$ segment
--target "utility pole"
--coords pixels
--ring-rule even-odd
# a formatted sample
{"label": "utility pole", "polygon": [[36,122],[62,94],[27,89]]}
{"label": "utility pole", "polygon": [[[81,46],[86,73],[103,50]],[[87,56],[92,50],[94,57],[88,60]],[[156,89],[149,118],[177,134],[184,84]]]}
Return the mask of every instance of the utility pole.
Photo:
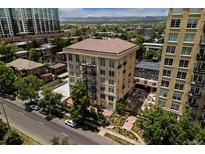
{"label": "utility pole", "polygon": [[10,130],[10,126],[7,115],[4,107],[3,102],[1,102],[4,114],[9,128]]}

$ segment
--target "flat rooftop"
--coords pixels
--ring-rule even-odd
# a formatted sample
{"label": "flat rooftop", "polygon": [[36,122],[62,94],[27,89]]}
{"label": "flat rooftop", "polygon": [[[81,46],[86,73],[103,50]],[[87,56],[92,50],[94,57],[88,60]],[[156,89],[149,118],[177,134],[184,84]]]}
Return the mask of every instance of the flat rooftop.
{"label": "flat rooftop", "polygon": [[54,69],[66,66],[66,64],[62,63],[59,63],[49,66],[49,68]]}
{"label": "flat rooftop", "polygon": [[69,46],[64,48],[64,51],[71,49],[75,49],[85,51],[90,51],[106,53],[117,54],[119,54],[129,49],[136,47],[137,45],[121,39],[116,38],[114,39],[91,39],[89,38]]}
{"label": "flat rooftop", "polygon": [[147,69],[148,70],[152,70],[159,71],[160,67],[160,62],[150,62],[143,61],[139,62],[137,65],[136,63],[136,68]]}
{"label": "flat rooftop", "polygon": [[69,84],[67,83],[53,90],[53,92],[60,93],[63,95],[63,98],[60,100],[63,101],[70,97]]}

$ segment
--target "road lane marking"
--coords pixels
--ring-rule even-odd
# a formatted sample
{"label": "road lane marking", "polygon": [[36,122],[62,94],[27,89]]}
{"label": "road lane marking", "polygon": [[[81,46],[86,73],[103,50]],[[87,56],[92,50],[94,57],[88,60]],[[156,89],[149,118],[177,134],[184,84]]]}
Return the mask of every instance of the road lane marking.
{"label": "road lane marking", "polygon": [[68,137],[68,135],[62,132],[60,134],[64,135],[64,136]]}
{"label": "road lane marking", "polygon": [[43,125],[45,125],[43,122],[39,121],[37,122]]}

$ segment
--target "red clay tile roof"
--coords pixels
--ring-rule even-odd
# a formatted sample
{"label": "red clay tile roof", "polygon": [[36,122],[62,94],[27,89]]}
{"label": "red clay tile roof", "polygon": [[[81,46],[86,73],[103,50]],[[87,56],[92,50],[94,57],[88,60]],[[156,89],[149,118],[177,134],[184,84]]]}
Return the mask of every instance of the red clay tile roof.
{"label": "red clay tile roof", "polygon": [[136,44],[131,43],[127,41],[116,38],[114,39],[105,39],[107,40],[101,39],[86,39],[82,41],[69,46],[64,49],[74,49],[90,51],[94,51],[108,53],[118,54],[126,50],[127,50],[136,46]]}

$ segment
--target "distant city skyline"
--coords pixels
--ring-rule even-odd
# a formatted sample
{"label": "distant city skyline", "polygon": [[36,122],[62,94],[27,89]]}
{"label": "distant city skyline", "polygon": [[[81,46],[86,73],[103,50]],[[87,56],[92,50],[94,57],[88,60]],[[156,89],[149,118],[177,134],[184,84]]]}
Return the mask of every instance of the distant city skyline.
{"label": "distant city skyline", "polygon": [[111,17],[120,17],[133,16],[137,16],[141,17],[146,16],[167,16],[168,10],[167,8],[59,8],[59,16],[60,18],[73,17]]}

